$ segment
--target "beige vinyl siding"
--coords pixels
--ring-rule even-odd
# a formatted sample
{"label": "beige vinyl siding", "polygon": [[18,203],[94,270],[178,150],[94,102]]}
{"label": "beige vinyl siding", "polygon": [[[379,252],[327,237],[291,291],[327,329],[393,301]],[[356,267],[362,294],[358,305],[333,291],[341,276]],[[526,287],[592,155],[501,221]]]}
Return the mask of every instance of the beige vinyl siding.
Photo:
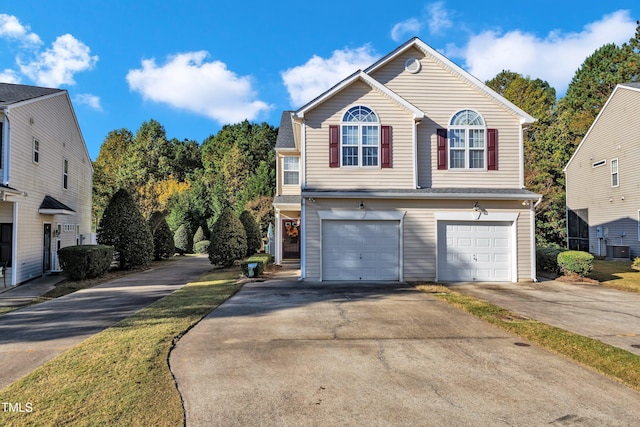
{"label": "beige vinyl siding", "polygon": [[[404,108],[364,83],[358,81],[340,92],[305,115],[306,149],[305,167],[306,173],[307,187],[315,189],[352,189],[413,188],[413,159],[412,155],[413,127],[412,115]],[[339,125],[346,110],[354,105],[363,105],[370,108],[377,114],[381,126],[388,125],[392,126],[392,168],[368,167],[351,167],[329,168],[329,125]]]}
{"label": "beige vinyl siding", "polygon": [[[588,209],[590,241],[590,252],[597,254],[598,249],[597,226],[602,226],[609,239],[601,240],[601,254],[606,255],[604,243],[630,245],[632,257],[640,256],[640,245],[638,233],[638,211],[640,207],[640,143],[640,122],[635,118],[640,107],[640,91],[619,87],[606,106],[581,144],[575,155],[567,167],[566,174],[567,208],[574,210]],[[618,187],[611,187],[611,159],[618,159]],[[592,164],[601,160],[606,160],[606,164],[593,168]],[[625,238],[620,238],[621,232],[625,232]]]}
{"label": "beige vinyl siding", "polygon": [[[516,115],[494,99],[462,79],[437,59],[416,49],[411,49],[380,69],[375,71],[372,76],[424,112],[426,117],[418,127],[418,185],[425,188],[467,187],[520,188],[520,120]],[[437,170],[437,128],[446,128],[452,116],[461,109],[471,109],[482,115],[488,128],[498,128],[498,171],[449,171]],[[422,65],[421,71],[415,75],[404,70],[405,61],[411,57],[419,59]]]}
{"label": "beige vinyl siding", "polygon": [[[403,277],[405,281],[435,280],[436,272],[437,227],[435,212],[470,212],[474,200],[390,200],[368,199],[364,201],[367,210],[376,211],[405,211],[402,233],[403,251]],[[305,236],[306,242],[306,279],[319,280],[321,271],[320,222],[317,210],[357,210],[360,199],[316,199],[315,203],[307,203]],[[492,212],[519,212],[516,226],[517,242],[512,243],[517,246],[517,275],[519,281],[531,281],[531,247],[530,210],[519,201],[510,202],[500,201],[482,201],[482,208]]]}
{"label": "beige vinyl siding", "polygon": [[[91,162],[88,157],[72,111],[66,93],[59,94],[11,108],[10,113],[11,121],[10,186],[24,192],[25,195],[11,196],[11,202],[18,202],[18,235],[16,259],[19,267],[17,283],[42,275],[44,223],[51,223],[54,230],[57,223],[80,224],[80,233],[85,236],[85,243],[89,243],[89,238],[91,231],[91,207],[92,175]],[[72,215],[42,215],[37,211],[46,194],[53,197],[73,209],[76,213]],[[76,244],[75,233],[61,233],[61,247]],[[33,138],[39,139],[40,144],[39,164],[33,162]],[[63,159],[68,159],[68,189],[63,188]],[[55,239],[52,237],[52,250],[55,250]]]}
{"label": "beige vinyl siding", "polygon": [[283,165],[283,157],[300,157],[298,152],[288,152],[284,153],[278,153],[277,160],[277,168],[276,172],[277,176],[277,195],[297,195],[301,194],[302,165],[300,162],[299,179],[299,184],[295,185],[285,185],[283,182],[284,177],[283,170],[284,170]]}

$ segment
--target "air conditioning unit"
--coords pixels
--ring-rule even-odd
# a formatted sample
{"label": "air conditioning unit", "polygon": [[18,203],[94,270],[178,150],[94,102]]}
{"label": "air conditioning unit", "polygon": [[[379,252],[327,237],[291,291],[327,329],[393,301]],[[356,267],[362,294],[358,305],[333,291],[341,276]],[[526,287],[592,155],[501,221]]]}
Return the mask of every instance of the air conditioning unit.
{"label": "air conditioning unit", "polygon": [[626,245],[607,245],[607,258],[613,259],[617,259],[626,260],[630,259],[630,247]]}

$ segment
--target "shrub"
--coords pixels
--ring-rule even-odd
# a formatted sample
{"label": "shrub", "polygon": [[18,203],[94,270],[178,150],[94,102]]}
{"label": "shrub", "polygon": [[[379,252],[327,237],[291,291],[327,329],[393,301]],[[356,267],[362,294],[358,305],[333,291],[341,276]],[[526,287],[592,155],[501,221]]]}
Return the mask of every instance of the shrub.
{"label": "shrub", "polygon": [[148,264],[153,256],[153,236],[148,225],[130,194],[125,189],[120,189],[114,194],[105,210],[99,225],[97,239],[98,243],[113,246],[115,252],[119,253],[119,265],[121,269],[136,266]]}
{"label": "shrub", "polygon": [[254,277],[261,275],[266,267],[273,262],[273,257],[269,254],[257,254],[248,258],[241,263],[241,271],[244,276],[249,277],[248,264],[253,263],[257,263],[257,265],[254,269]]}
{"label": "shrub", "polygon": [[98,277],[102,276],[109,268],[113,259],[113,247],[105,245],[82,245],[65,247],[58,250],[59,261],[63,270],[70,280],[81,280]]}
{"label": "shrub", "polygon": [[561,274],[561,270],[558,264],[557,258],[560,253],[567,251],[567,249],[559,248],[553,248],[543,247],[536,249],[536,262],[538,270],[557,274]]}
{"label": "shrub", "polygon": [[235,260],[243,258],[246,254],[247,250],[247,242],[246,233],[242,224],[236,216],[231,208],[227,207],[222,212],[212,228],[209,248],[208,253],[210,262],[215,265],[219,265],[225,267],[231,266]]}
{"label": "shrub", "polygon": [[194,249],[195,253],[200,254],[208,254],[209,247],[210,245],[210,241],[208,240],[203,240],[196,243],[195,242]]}
{"label": "shrub", "polygon": [[174,237],[165,219],[161,219],[159,222],[153,235],[154,247],[154,256],[156,260],[161,260],[161,259],[173,256],[175,252]]}
{"label": "shrub", "polygon": [[581,276],[585,276],[590,273],[592,269],[594,256],[590,253],[579,251],[565,251],[557,255],[557,262],[564,274],[577,274]]}
{"label": "shrub", "polygon": [[193,237],[189,228],[187,224],[182,224],[176,231],[174,235],[174,242],[176,251],[182,255],[186,253],[193,253]]}
{"label": "shrub", "polygon": [[207,236],[206,236],[202,226],[199,226],[193,238],[194,248],[197,243],[202,241],[207,240]]}
{"label": "shrub", "polygon": [[250,212],[245,210],[241,213],[239,218],[245,230],[247,238],[247,251],[246,256],[250,256],[257,252],[261,249],[262,243],[260,229],[253,216]]}

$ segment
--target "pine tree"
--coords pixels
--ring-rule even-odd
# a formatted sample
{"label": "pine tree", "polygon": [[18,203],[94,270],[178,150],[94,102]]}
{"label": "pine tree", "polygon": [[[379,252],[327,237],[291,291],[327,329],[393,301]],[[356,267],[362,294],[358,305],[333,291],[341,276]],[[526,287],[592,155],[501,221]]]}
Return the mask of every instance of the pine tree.
{"label": "pine tree", "polygon": [[227,207],[222,212],[212,228],[209,249],[209,259],[212,264],[227,267],[231,266],[235,260],[243,258],[246,254],[247,250],[247,237],[242,223],[235,215],[231,208]]}
{"label": "pine tree", "polygon": [[154,247],[154,255],[156,260],[161,260],[161,259],[173,256],[175,252],[175,248],[173,234],[164,218],[159,221],[159,222],[153,235]]}
{"label": "pine tree", "polygon": [[174,235],[174,243],[176,251],[182,255],[186,253],[193,253],[193,236],[187,224],[182,224],[176,231]]}
{"label": "pine tree", "polygon": [[247,251],[246,255],[250,256],[254,254],[261,248],[262,244],[261,235],[259,227],[251,213],[245,210],[241,214],[239,218],[244,228],[246,234],[247,242]]}

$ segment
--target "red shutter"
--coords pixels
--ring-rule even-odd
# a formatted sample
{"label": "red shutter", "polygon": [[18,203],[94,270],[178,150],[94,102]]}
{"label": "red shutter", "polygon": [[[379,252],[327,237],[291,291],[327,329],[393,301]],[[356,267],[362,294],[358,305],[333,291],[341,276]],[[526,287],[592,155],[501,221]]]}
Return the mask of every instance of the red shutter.
{"label": "red shutter", "polygon": [[437,129],[437,170],[448,170],[448,161],[447,157],[448,152],[447,141],[447,129]]}
{"label": "red shutter", "polygon": [[392,168],[391,154],[392,155],[392,126],[381,126],[381,168]]}
{"label": "red shutter", "polygon": [[329,166],[332,168],[336,168],[340,166],[339,149],[339,125],[330,125],[330,129],[329,148],[330,149],[329,156]]}
{"label": "red shutter", "polygon": [[487,166],[488,170],[498,170],[498,145],[497,129],[487,129]]}

